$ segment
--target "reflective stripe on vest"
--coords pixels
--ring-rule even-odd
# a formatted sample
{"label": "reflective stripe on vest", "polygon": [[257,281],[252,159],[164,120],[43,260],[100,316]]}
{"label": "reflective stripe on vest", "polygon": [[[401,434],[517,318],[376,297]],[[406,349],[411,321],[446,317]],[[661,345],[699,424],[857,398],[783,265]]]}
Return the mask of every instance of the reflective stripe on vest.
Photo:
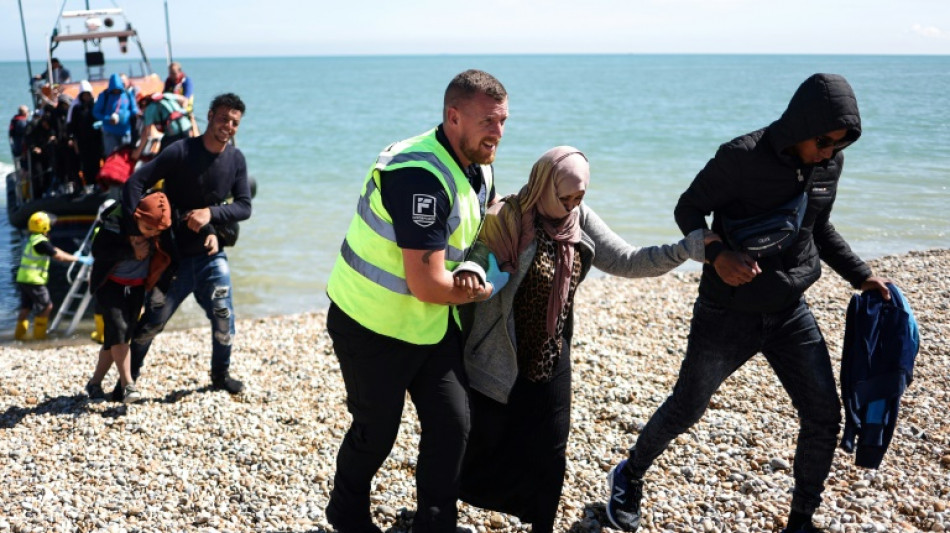
{"label": "reflective stripe on vest", "polygon": [[[380,173],[408,167],[426,170],[436,176],[444,186],[451,203],[448,225],[449,235],[445,256],[445,268],[450,271],[461,262],[477,236],[484,208],[467,178],[449,153],[437,140],[434,129],[425,134],[393,145],[381,153],[368,173],[358,205],[330,277],[327,290],[331,300],[353,319],[374,332],[415,344],[425,345],[438,343],[445,334],[448,323],[450,306],[423,302],[412,296],[406,280],[401,248],[397,246],[391,217],[383,205],[379,188]],[[490,167],[484,166],[486,196],[491,189],[492,177]]]}
{"label": "reflective stripe on vest", "polygon": [[48,278],[48,271],[50,263],[50,256],[37,253],[35,247],[41,242],[49,241],[46,236],[38,233],[30,234],[29,239],[25,246],[21,256],[20,266],[17,272],[16,282],[35,285],[46,285]]}
{"label": "reflective stripe on vest", "polygon": [[[449,198],[458,198],[458,187],[448,169],[433,153],[415,152],[393,156],[380,157],[376,166],[379,171],[391,164],[398,164],[411,161],[424,161],[433,165],[442,173],[443,183],[448,186]],[[363,221],[379,235],[391,242],[396,242],[395,232],[392,224],[384,220],[371,209],[370,198],[378,189],[375,180],[370,180],[367,184],[366,191],[360,198],[357,210]],[[452,207],[447,220],[447,233],[450,235],[455,232],[461,223],[459,203],[453,200]],[[460,262],[464,260],[466,252],[450,244],[446,250],[446,260]],[[490,178],[486,174],[486,183],[490,182]],[[490,174],[490,166],[487,170],[482,172]]]}
{"label": "reflective stripe on vest", "polygon": [[411,292],[405,279],[395,275],[375,266],[359,257],[352,249],[345,238],[341,250],[341,255],[346,264],[361,274],[375,283],[388,289],[393,292],[404,295],[411,295]]}

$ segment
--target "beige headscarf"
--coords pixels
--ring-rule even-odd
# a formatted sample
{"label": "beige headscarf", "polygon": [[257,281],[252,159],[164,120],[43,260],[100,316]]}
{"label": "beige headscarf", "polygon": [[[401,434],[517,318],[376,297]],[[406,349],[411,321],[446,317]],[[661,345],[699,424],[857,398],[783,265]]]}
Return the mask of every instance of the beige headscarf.
{"label": "beige headscarf", "polygon": [[528,182],[517,195],[510,195],[488,210],[480,237],[496,256],[500,269],[512,273],[517,271],[519,254],[535,239],[535,221],[540,217],[542,229],[557,243],[557,258],[553,288],[549,299],[547,313],[547,329],[549,334],[554,334],[557,318],[568,297],[574,257],[573,246],[580,241],[581,233],[578,208],[568,211],[561,202],[559,198],[581,191],[586,191],[590,177],[589,163],[585,155],[577,149],[569,146],[558,146],[547,151],[533,166]]}

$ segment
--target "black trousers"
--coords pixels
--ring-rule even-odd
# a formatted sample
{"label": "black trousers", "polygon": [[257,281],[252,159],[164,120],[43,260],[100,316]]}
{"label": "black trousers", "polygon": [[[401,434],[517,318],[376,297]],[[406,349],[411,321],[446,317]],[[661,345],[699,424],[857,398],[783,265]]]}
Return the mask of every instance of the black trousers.
{"label": "black trousers", "polygon": [[571,394],[570,340],[565,338],[560,358],[551,381],[534,382],[519,376],[510,394],[508,404],[502,404],[476,391],[471,391],[472,428],[462,467],[461,499],[473,505],[518,516],[521,520],[532,524],[532,533],[552,533],[562,490],[566,467],[566,449],[570,428]]}
{"label": "black trousers", "polygon": [[460,332],[450,317],[447,335],[436,345],[415,345],[371,332],[332,304],[328,312],[327,327],[339,362],[347,393],[347,407],[354,419],[340,446],[334,483],[327,512],[329,516],[341,517],[345,524],[334,524],[341,529],[364,526],[369,522],[371,480],[391,451],[398,433],[406,392],[410,395],[420,419],[421,434],[416,472],[418,509],[413,522],[413,532],[455,533],[460,467],[470,425]]}
{"label": "black trousers", "polygon": [[790,509],[809,515],[813,514],[821,502],[821,494],[832,465],[839,429],[841,408],[828,349],[818,325],[804,298],[789,309],[772,313],[743,313],[730,310],[701,296],[695,301],[686,352],[672,393],[651,417],[641,432],[630,454],[630,468],[641,476],[677,436],[685,432],[702,417],[714,393],[725,380],[759,352],[763,354],[791,399],[798,416],[800,425],[793,470],[795,482]]}

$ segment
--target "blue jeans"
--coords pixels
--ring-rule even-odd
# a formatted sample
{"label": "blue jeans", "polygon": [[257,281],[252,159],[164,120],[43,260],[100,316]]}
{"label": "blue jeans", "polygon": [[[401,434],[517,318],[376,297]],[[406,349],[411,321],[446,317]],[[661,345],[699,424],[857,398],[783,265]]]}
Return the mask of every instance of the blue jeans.
{"label": "blue jeans", "polygon": [[156,287],[147,296],[144,315],[139,320],[131,347],[131,367],[133,379],[137,379],[145,357],[155,336],[160,333],[179,306],[190,294],[194,294],[196,301],[202,307],[211,323],[212,343],[211,374],[218,374],[227,371],[229,367],[235,326],[231,289],[230,270],[226,254],[222,251],[210,256],[205,255],[181,258],[178,263],[177,273],[165,294]]}
{"label": "blue jeans", "polygon": [[840,422],[840,405],[827,346],[812,313],[803,299],[786,311],[774,313],[743,313],[732,311],[701,297],[695,303],[686,354],[672,393],[648,421],[630,454],[630,468],[641,476],[675,437],[688,430],[702,416],[711,398],[723,381],[757,353],[762,352],[790,397],[801,420],[794,463],[795,485],[791,508],[811,515],[821,502],[821,493],[832,463]]}

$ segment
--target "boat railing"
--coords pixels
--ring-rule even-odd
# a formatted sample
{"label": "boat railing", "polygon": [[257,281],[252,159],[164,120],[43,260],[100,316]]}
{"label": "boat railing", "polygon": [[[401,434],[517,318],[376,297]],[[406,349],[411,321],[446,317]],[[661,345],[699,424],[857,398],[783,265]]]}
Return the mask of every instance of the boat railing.
{"label": "boat railing", "polygon": [[93,41],[108,38],[125,38],[138,36],[136,30],[121,30],[97,32],[91,32],[76,34],[54,35],[51,40],[57,43],[71,41]]}
{"label": "boat railing", "polygon": [[122,8],[115,7],[113,8],[104,8],[80,10],[74,10],[62,11],[60,18],[71,18],[94,17],[116,15],[123,15],[123,11]]}
{"label": "boat railing", "polygon": [[[94,41],[109,38],[122,38],[137,37],[137,33],[125,19],[123,10],[119,8],[98,9],[63,11],[57,21],[55,33],[51,40],[54,43],[69,41]],[[75,32],[67,25],[63,33],[64,26],[59,22],[63,19],[70,19],[72,18],[85,18],[85,32]],[[125,22],[124,29],[117,26],[114,17],[122,17]]]}
{"label": "boat railing", "polygon": [[[137,32],[125,17],[123,9],[116,7],[109,8],[61,11],[50,38],[47,61],[48,65],[55,49],[63,42],[82,42],[85,53],[86,79],[90,81],[103,80],[109,78],[106,69],[106,56],[103,50],[103,44],[110,39],[116,39],[119,53],[123,55],[128,52],[130,39],[138,49],[140,59],[129,63],[126,74],[130,77],[145,78],[154,72]],[[80,27],[75,29],[64,22],[72,19],[84,19]],[[48,79],[47,83],[52,86],[52,80]],[[121,69],[111,69],[121,73]]]}

